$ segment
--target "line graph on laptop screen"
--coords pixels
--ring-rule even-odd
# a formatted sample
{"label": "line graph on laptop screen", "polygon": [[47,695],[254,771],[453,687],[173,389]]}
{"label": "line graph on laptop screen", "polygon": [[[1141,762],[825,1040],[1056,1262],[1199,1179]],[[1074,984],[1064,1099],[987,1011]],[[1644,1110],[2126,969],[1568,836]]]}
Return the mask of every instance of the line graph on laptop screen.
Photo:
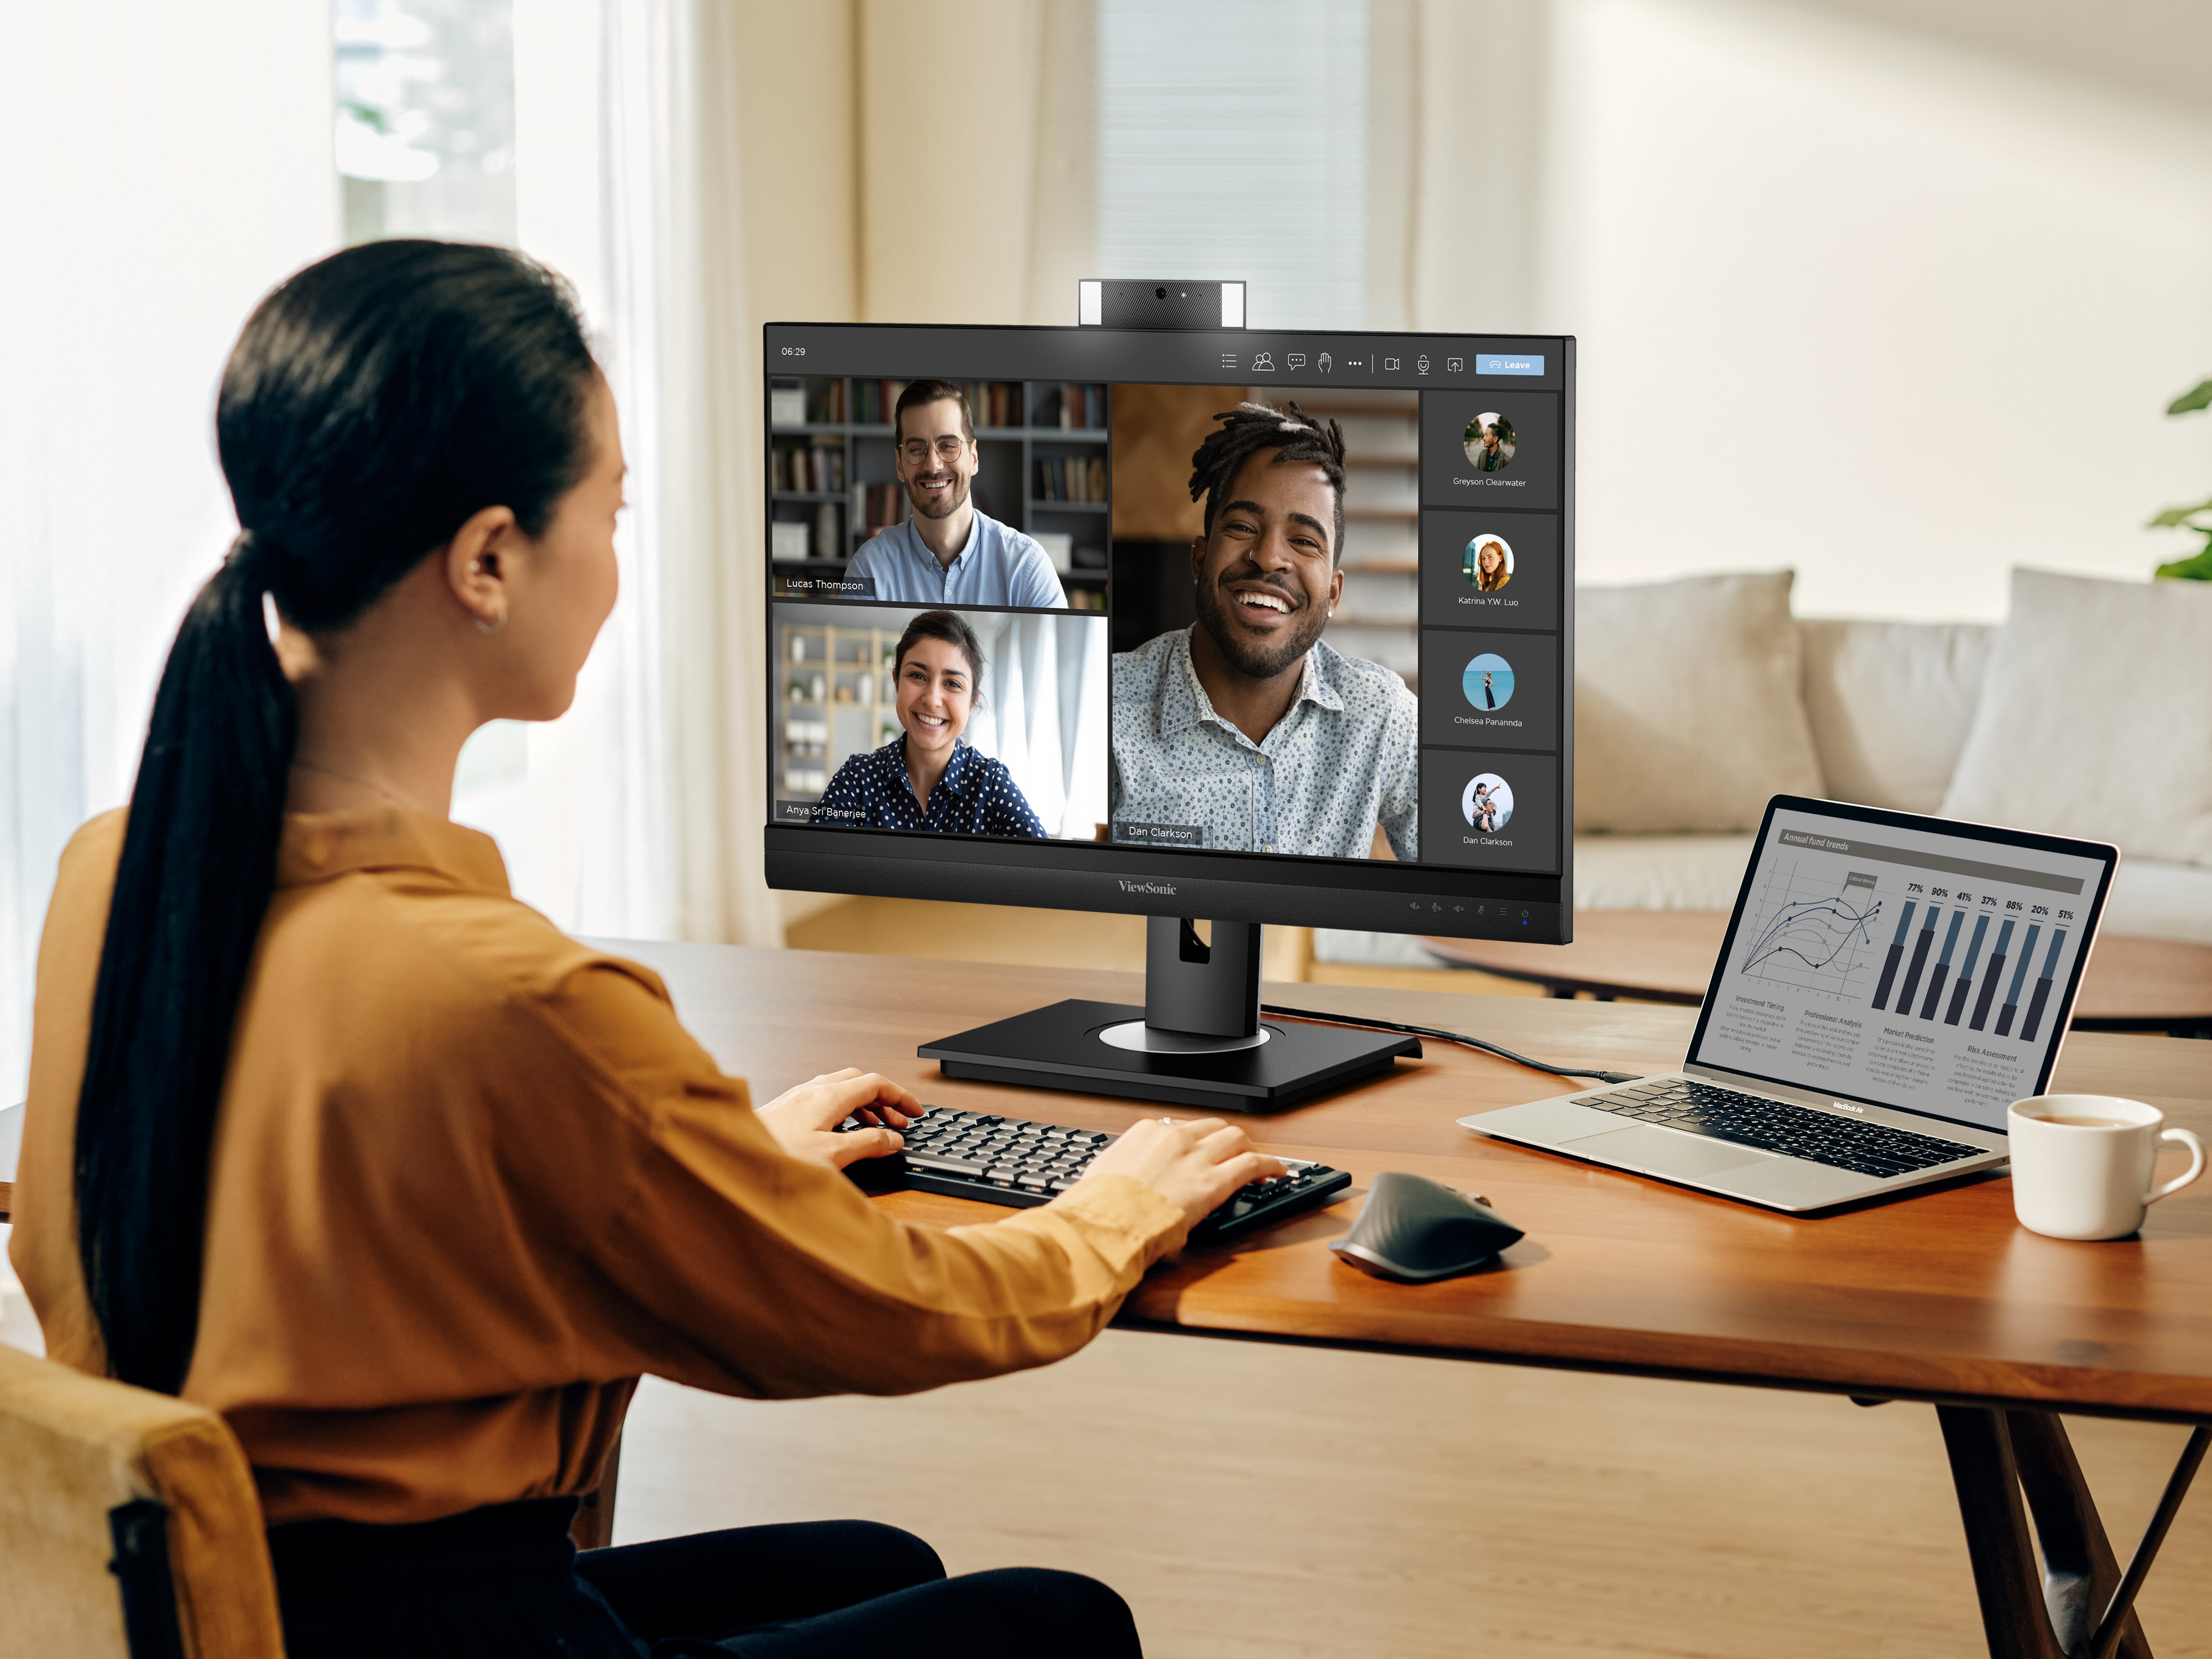
{"label": "line graph on laptop screen", "polygon": [[1759,907],[1741,950],[1738,971],[1746,977],[1765,980],[1840,1000],[1865,1001],[1879,963],[1875,931],[1886,908],[1876,874],[1834,860],[1770,861],[1757,902]]}

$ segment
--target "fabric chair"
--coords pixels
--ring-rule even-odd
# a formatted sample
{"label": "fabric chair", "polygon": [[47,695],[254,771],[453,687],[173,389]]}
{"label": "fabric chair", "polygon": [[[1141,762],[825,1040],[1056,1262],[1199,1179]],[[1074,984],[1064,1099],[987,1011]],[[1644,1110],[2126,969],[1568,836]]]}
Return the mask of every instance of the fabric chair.
{"label": "fabric chair", "polygon": [[284,1650],[257,1489],[241,1448],[221,1418],[208,1410],[0,1346],[0,1659],[281,1659]]}

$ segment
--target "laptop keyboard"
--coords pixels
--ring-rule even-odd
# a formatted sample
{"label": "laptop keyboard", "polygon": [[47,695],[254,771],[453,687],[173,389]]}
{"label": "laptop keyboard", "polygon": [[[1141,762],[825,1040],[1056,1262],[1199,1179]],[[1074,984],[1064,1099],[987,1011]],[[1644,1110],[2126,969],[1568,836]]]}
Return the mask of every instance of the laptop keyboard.
{"label": "laptop keyboard", "polygon": [[1577,1097],[1576,1103],[1628,1117],[1884,1179],[1980,1154],[1982,1149],[1875,1122],[1850,1119],[1680,1077]]}

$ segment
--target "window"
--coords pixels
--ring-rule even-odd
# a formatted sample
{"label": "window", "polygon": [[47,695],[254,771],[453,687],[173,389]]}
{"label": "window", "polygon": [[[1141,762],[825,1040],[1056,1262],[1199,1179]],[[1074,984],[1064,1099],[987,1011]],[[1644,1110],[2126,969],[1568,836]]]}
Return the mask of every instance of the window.
{"label": "window", "polygon": [[1369,14],[1364,0],[1215,0],[1201,8],[1181,0],[1101,0],[1098,11],[1098,246],[1100,276],[1249,280],[1249,324],[1255,328],[1345,328],[1366,324]]}
{"label": "window", "polygon": [[349,245],[392,236],[422,235],[511,243],[515,240],[514,61],[511,0],[333,0],[336,102],[335,158],[343,191],[346,240]]}

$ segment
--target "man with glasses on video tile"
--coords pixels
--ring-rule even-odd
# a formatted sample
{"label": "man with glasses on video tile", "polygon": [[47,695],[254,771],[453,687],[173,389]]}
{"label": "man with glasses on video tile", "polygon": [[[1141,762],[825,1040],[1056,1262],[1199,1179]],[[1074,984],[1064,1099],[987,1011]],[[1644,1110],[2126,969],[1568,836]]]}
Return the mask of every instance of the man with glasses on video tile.
{"label": "man with glasses on video tile", "polygon": [[970,487],[981,465],[969,405],[961,386],[941,379],[908,384],[896,401],[894,416],[896,475],[914,509],[908,520],[881,531],[861,547],[848,568],[848,578],[872,580],[877,600],[944,606],[1067,608],[1068,599],[1048,556],[1038,542],[975,509]]}
{"label": "man with glasses on video tile", "polygon": [[1323,428],[1291,404],[1284,411],[1249,402],[1226,415],[1194,454],[1190,495],[1205,500],[1202,532],[1191,545],[1198,623],[1113,658],[1112,813],[1115,838],[1169,846],[1197,831],[1208,848],[1344,857],[1369,857],[1378,824],[1399,860],[1418,858],[1417,699],[1398,675],[1374,663],[1340,654],[1320,638],[1342,593],[1344,457],[1340,429],[1334,420]]}

